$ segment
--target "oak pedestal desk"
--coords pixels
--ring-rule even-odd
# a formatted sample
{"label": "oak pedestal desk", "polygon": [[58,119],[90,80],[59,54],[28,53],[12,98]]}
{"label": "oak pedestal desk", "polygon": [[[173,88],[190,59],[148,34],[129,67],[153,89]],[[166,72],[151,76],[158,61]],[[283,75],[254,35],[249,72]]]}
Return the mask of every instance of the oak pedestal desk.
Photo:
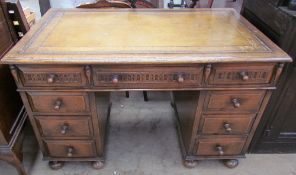
{"label": "oak pedestal desk", "polygon": [[227,167],[234,167],[238,165],[238,158],[244,157],[265,108],[280,76],[285,62],[290,62],[291,58],[275,45],[265,36],[232,9],[198,9],[164,10],[157,9],[123,10],[114,9],[100,10],[74,9],[69,10],[51,9],[36,26],[32,28],[14,48],[2,60],[4,64],[9,64],[36,135],[45,160],[49,160],[49,164],[54,170],[62,167],[64,161],[91,161],[94,168],[102,168],[104,161],[105,130],[110,108],[109,94],[113,91],[149,90],[172,91],[173,97],[172,105],[176,113],[181,147],[185,166],[194,167],[199,159],[222,159]]}

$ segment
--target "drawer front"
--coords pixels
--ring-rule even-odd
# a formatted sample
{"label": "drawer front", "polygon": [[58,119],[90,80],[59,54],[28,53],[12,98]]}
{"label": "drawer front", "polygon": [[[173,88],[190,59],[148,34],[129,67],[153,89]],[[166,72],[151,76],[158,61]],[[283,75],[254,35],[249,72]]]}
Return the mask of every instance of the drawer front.
{"label": "drawer front", "polygon": [[46,139],[45,144],[48,150],[48,152],[51,157],[68,158],[87,157],[94,157],[95,155],[95,145],[93,141],[76,140],[66,141],[68,140],[55,141],[51,141],[47,140]]}
{"label": "drawer front", "polygon": [[218,65],[213,65],[213,67],[209,78],[208,85],[257,85],[270,84],[273,76],[274,68],[275,64],[260,64],[256,65],[240,64],[216,64]]}
{"label": "drawer front", "polygon": [[37,121],[40,126],[40,128],[41,132],[44,137],[71,137],[69,138],[78,137],[90,137],[92,136],[91,127],[92,129],[90,118],[88,117],[70,117],[66,116],[56,117],[47,116],[43,116],[41,117],[37,117]]}
{"label": "drawer front", "polygon": [[71,67],[48,66],[44,67],[40,66],[36,67],[32,66],[19,66],[20,78],[23,84],[23,86],[32,87],[45,87],[58,86],[62,87],[67,86],[73,86],[77,87],[84,86],[87,84],[87,80],[85,75],[85,70],[83,67],[79,67],[75,66]]}
{"label": "drawer front", "polygon": [[106,67],[94,67],[94,82],[95,86],[100,87],[105,87],[118,89],[123,88],[129,89],[130,88],[160,88],[164,89],[175,88],[181,88],[200,87],[201,83],[203,72],[202,66],[198,65],[195,67],[150,67],[132,68],[124,67],[120,68]]}
{"label": "drawer front", "polygon": [[221,113],[225,112],[230,113],[240,112],[247,113],[256,113],[259,109],[261,105],[263,99],[265,95],[265,90],[252,90],[248,91],[212,91],[208,93],[205,105],[205,111],[210,112],[217,112]]}
{"label": "drawer front", "polygon": [[89,101],[87,93],[73,93],[53,92],[27,92],[28,97],[31,104],[32,111],[34,112],[55,113],[71,113],[88,112],[89,110]]}
{"label": "drawer front", "polygon": [[238,155],[242,154],[242,150],[244,146],[246,139],[240,138],[215,138],[211,139],[200,139],[198,143],[198,147],[197,150],[196,155],[201,156],[225,156]]}
{"label": "drawer front", "polygon": [[253,123],[254,117],[254,115],[236,115],[232,116],[228,115],[207,115],[205,116],[204,117],[204,121],[201,133],[204,134],[219,134],[223,135],[228,134],[233,135],[248,134],[251,127]]}

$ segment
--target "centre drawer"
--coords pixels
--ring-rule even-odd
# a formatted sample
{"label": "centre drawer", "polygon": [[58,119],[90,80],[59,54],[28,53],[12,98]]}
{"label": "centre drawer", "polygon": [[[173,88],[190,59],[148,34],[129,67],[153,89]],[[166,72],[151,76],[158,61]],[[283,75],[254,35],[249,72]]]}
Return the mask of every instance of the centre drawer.
{"label": "centre drawer", "polygon": [[89,99],[87,93],[71,92],[27,92],[27,95],[33,112],[46,113],[82,113],[89,112]]}
{"label": "centre drawer", "polygon": [[227,113],[256,113],[259,109],[261,105],[263,99],[265,95],[265,90],[241,90],[239,91],[210,91],[207,95],[207,97],[204,106],[206,112],[208,113],[212,112],[213,113],[218,112],[219,114],[224,112]]}
{"label": "centre drawer", "polygon": [[85,157],[94,157],[95,155],[95,146],[94,141],[88,140],[70,140],[72,141],[66,140],[61,141],[51,140],[44,140],[45,144],[48,150],[49,155],[52,157],[66,158]]}
{"label": "centre drawer", "polygon": [[91,121],[89,117],[87,116],[73,116],[43,116],[37,116],[36,119],[40,127],[41,132],[43,137],[61,137],[65,138],[82,137],[88,137],[88,138],[92,136],[92,130]]}
{"label": "centre drawer", "polygon": [[166,89],[173,88],[192,88],[201,86],[201,84],[203,73],[203,67],[200,65],[195,65],[191,66],[174,66],[168,67],[155,66],[151,67],[147,66],[143,66],[137,67],[138,66],[130,67],[118,67],[98,66],[94,67],[94,85],[98,87],[103,87],[119,89],[144,88]]}
{"label": "centre drawer", "polygon": [[202,127],[201,134],[208,134],[227,135],[235,135],[248,134],[251,127],[253,123],[254,118],[255,118],[254,114],[241,114],[239,115],[204,115],[203,118],[203,122]]}
{"label": "centre drawer", "polygon": [[223,156],[238,155],[242,154],[242,152],[246,139],[244,138],[205,138],[203,139],[199,139],[197,148],[196,155],[201,156]]}

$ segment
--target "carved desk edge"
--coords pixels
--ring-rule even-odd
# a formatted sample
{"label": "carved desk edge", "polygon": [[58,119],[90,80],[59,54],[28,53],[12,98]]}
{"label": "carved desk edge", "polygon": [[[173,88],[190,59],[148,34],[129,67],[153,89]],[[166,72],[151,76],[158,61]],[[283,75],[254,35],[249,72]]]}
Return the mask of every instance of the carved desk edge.
{"label": "carved desk edge", "polygon": [[189,12],[212,11],[226,11],[233,14],[240,22],[258,38],[262,41],[269,51],[263,52],[253,52],[241,50],[240,52],[207,53],[194,53],[183,51],[185,52],[159,53],[155,52],[115,53],[70,54],[59,54],[55,53],[51,54],[35,54],[25,53],[24,49],[31,41],[30,39],[43,28],[47,26],[48,22],[47,21],[53,18],[56,13],[65,11],[70,12],[97,12],[97,10],[89,9],[69,9],[65,10],[59,9],[50,9],[41,20],[38,24],[34,25],[30,30],[17,44],[1,61],[4,64],[81,64],[138,64],[181,64],[204,63],[221,63],[230,62],[237,63],[260,62],[291,62],[292,60],[289,56],[276,45],[267,37],[243,17],[238,14],[234,9],[181,9],[175,10],[153,9],[123,9],[117,10],[107,9],[99,10],[103,12],[139,12],[151,11],[160,12]]}

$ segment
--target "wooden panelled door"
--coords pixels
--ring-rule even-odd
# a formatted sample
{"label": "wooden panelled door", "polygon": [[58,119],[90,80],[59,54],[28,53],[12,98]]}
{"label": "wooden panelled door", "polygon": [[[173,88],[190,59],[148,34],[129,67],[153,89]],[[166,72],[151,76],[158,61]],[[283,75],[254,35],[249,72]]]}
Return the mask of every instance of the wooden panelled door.
{"label": "wooden panelled door", "polygon": [[12,34],[6,20],[5,21],[4,6],[3,0],[0,0],[0,35],[0,58],[14,45],[14,41],[12,37]]}
{"label": "wooden panelled door", "polygon": [[263,115],[263,119],[257,130],[252,142],[250,149],[250,152],[255,153],[296,153],[296,101],[296,62],[296,16],[294,15],[296,11],[287,10],[285,6],[288,4],[289,0],[244,0],[241,14],[259,29],[262,31],[294,59],[294,62],[286,65],[285,69],[276,89],[273,94],[266,110]]}

